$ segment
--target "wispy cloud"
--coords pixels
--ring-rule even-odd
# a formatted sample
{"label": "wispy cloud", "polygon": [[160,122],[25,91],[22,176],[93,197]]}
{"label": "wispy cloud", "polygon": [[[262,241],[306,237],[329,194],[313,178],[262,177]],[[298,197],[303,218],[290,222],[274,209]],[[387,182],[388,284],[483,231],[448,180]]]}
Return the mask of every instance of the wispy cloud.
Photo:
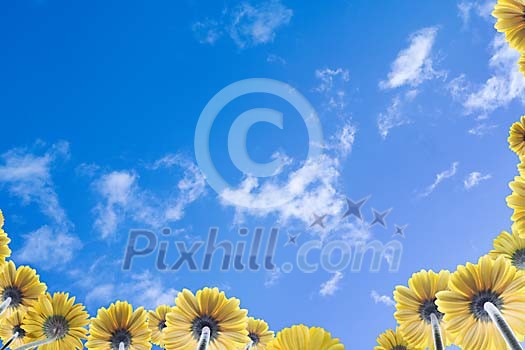
{"label": "wispy cloud", "polygon": [[184,217],[187,206],[195,201],[206,193],[206,182],[201,172],[192,161],[179,154],[168,154],[146,167],[151,170],[156,170],[176,168],[183,173],[177,184],[177,191],[166,197],[154,194],[141,187],[139,183],[139,176],[136,170],[129,170],[113,171],[103,174],[93,182],[93,187],[101,199],[94,209],[96,217],[95,228],[100,232],[103,239],[114,237],[120,225],[124,220],[129,219],[136,223],[144,224],[156,228],[168,223],[180,220]]}
{"label": "wispy cloud", "polygon": [[333,150],[338,153],[342,157],[347,157],[351,152],[356,139],[357,132],[357,128],[354,124],[350,122],[346,122],[345,124],[341,125],[334,135],[330,138],[330,142],[326,146],[327,149]]}
{"label": "wispy cloud", "polygon": [[73,260],[76,256],[76,252],[83,247],[79,238],[72,234],[47,226],[43,226],[33,232],[22,236],[23,240],[23,246],[14,254],[17,261],[33,264],[37,265],[43,269],[47,270],[55,268],[59,269],[63,269],[67,263]]}
{"label": "wispy cloud", "polygon": [[482,122],[481,123],[472,128],[468,130],[468,133],[475,136],[480,136],[478,137],[484,136],[490,133],[498,126],[494,124],[490,124]]}
{"label": "wispy cloud", "polygon": [[[0,164],[0,185],[6,189],[11,195],[21,200],[24,205],[32,204],[36,204],[42,213],[50,218],[57,225],[65,229],[71,225],[64,210],[60,204],[55,188],[51,172],[55,162],[61,159],[67,159],[69,156],[69,144],[66,142],[59,142],[51,146],[42,153],[33,152],[27,148],[15,148],[5,153],[1,156],[2,164]],[[41,149],[43,145],[40,145],[37,149]]]}
{"label": "wispy cloud", "polygon": [[386,139],[389,134],[391,129],[412,123],[410,119],[406,114],[406,106],[416,98],[418,94],[418,90],[410,90],[403,94],[399,94],[393,97],[390,105],[385,112],[380,113],[377,122],[379,133],[383,139]]}
{"label": "wispy cloud", "polygon": [[20,200],[23,205],[35,204],[43,214],[50,219],[49,224],[41,227],[30,233],[23,235],[23,242],[22,247],[14,253],[18,261],[35,264],[44,269],[61,268],[73,259],[74,255],[83,246],[77,236],[71,232],[75,228],[67,216],[66,212],[61,205],[55,187],[52,175],[52,171],[57,161],[69,159],[69,143],[61,142],[48,146],[42,142],[38,142],[34,149],[24,148],[15,148],[1,155],[2,164],[0,166],[0,186],[6,189],[10,195]]}
{"label": "wispy cloud", "polygon": [[347,105],[347,84],[350,80],[350,74],[348,70],[343,68],[323,68],[315,71],[315,75],[319,82],[318,86],[315,89],[315,91],[322,94],[325,98],[325,107],[330,111],[335,111],[339,117],[345,117],[344,112]]}
{"label": "wispy cloud", "polygon": [[435,180],[431,185],[427,187],[423,193],[421,193],[421,197],[426,197],[433,193],[434,191],[443,181],[456,175],[459,164],[459,162],[454,162],[449,169],[444,171],[437,174]]}
{"label": "wispy cloud", "polygon": [[193,30],[198,39],[202,43],[213,44],[223,36],[228,35],[239,48],[245,48],[269,43],[274,41],[278,29],[290,23],[291,19],[293,15],[293,11],[285,6],[280,0],[267,0],[259,3],[255,5],[248,2],[243,2],[232,8],[224,9],[221,19],[207,19],[196,22],[193,26]]}
{"label": "wispy cloud", "polygon": [[331,296],[335,294],[340,288],[340,284],[343,278],[344,277],[342,273],[338,271],[327,281],[321,284],[319,294],[324,297]]}
{"label": "wispy cloud", "polygon": [[489,67],[492,71],[491,75],[483,84],[479,85],[470,82],[465,75],[461,75],[452,80],[448,85],[451,95],[463,105],[466,114],[475,115],[479,119],[485,119],[494,111],[499,108],[505,107],[515,100],[525,104],[525,77],[520,72],[517,64],[520,54],[516,51],[510,48],[505,41],[503,35],[497,34],[493,40],[491,49],[492,55],[489,61]]}
{"label": "wispy cloud", "polygon": [[287,61],[282,57],[276,54],[269,54],[267,57],[267,62],[270,63],[277,63],[282,65],[286,65],[287,63]]}
{"label": "wispy cloud", "polygon": [[[242,222],[245,214],[257,217],[265,217],[272,214],[276,215],[280,222],[284,223],[293,220],[298,220],[309,226],[313,213],[321,213],[335,215],[339,214],[344,208],[344,198],[338,194],[340,171],[340,164],[337,159],[332,158],[325,154],[315,159],[309,160],[298,170],[289,172],[286,181],[278,181],[278,179],[262,180],[248,176],[237,188],[227,190],[222,193],[221,200],[224,205],[241,202],[250,202],[257,205],[259,209],[251,209],[236,207],[237,219]],[[280,202],[284,195],[292,200],[279,206],[274,206],[274,203]]]}
{"label": "wispy cloud", "polygon": [[280,269],[281,268],[277,268],[272,271],[268,271],[266,274],[264,285],[267,289],[273,287],[278,284],[278,283],[282,277],[282,273]]}
{"label": "wispy cloud", "polygon": [[426,80],[442,75],[444,73],[436,71],[433,67],[433,61],[431,55],[432,51],[438,31],[438,27],[428,27],[420,30],[410,35],[409,40],[410,42],[408,47],[399,52],[398,56],[392,64],[391,69],[386,80],[379,82],[380,89],[392,89],[407,85],[411,87],[416,87]]}
{"label": "wispy cloud", "polygon": [[129,280],[118,283],[108,283],[98,284],[86,294],[86,302],[88,306],[97,306],[101,303],[106,303],[119,299],[124,300],[128,300],[133,303],[143,306],[148,309],[154,309],[159,305],[172,305],[179,291],[166,285],[159,276],[155,276],[149,270],[142,273],[134,274],[130,276]]}
{"label": "wispy cloud", "polygon": [[407,115],[408,106],[414,101],[419,94],[421,89],[420,85],[424,82],[432,79],[446,77],[446,72],[434,69],[433,50],[438,31],[438,27],[427,27],[409,35],[409,46],[399,52],[398,56],[392,64],[391,69],[386,80],[379,82],[379,87],[383,90],[402,89],[392,97],[390,104],[385,111],[379,114],[377,124],[380,135],[384,140],[389,134],[391,129],[411,123],[411,119]]}
{"label": "wispy cloud", "polygon": [[477,186],[482,182],[490,179],[493,177],[489,174],[483,175],[482,173],[478,172],[471,172],[464,180],[464,185],[465,189],[469,190]]}
{"label": "wispy cloud", "polygon": [[352,121],[351,115],[348,111],[349,102],[347,91],[349,88],[350,74],[348,70],[344,68],[324,68],[315,70],[315,75],[318,81],[318,85],[313,89],[323,97],[325,110],[328,114],[338,116],[337,120],[331,119],[331,124],[335,122],[336,130],[329,140],[324,146],[326,150],[334,151],[337,156],[344,158],[350,154],[357,134],[357,128]]}
{"label": "wispy cloud", "polygon": [[391,307],[395,306],[395,302],[390,296],[384,295],[380,295],[377,291],[373,290],[372,290],[370,295],[375,304],[383,304],[387,306]]}
{"label": "wispy cloud", "polygon": [[207,19],[195,22],[192,26],[192,29],[198,41],[203,44],[207,44],[212,45],[216,43],[221,37],[223,35],[221,25],[215,20]]}
{"label": "wispy cloud", "polygon": [[482,18],[487,19],[491,18],[491,13],[494,7],[495,1],[493,0],[486,1],[461,1],[458,5],[458,11],[459,15],[462,20],[464,27],[467,27],[469,24],[473,13],[474,14]]}

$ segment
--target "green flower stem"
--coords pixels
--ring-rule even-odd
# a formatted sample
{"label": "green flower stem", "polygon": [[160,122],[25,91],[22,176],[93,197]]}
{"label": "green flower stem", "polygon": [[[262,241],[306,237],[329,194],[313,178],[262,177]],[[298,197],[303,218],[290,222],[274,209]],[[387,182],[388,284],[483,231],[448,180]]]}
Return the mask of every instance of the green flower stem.
{"label": "green flower stem", "polygon": [[0,316],[4,314],[7,309],[11,304],[11,300],[12,301],[11,297],[7,297],[0,305]]}
{"label": "green flower stem", "polygon": [[26,344],[22,346],[15,349],[13,350],[27,350],[29,349],[36,348],[43,345],[49,344],[57,340],[57,338],[48,338],[46,339],[40,340]]}
{"label": "green flower stem", "polygon": [[15,332],[11,337],[0,349],[1,350],[5,350],[17,337],[18,339],[19,334],[18,332]]}
{"label": "green flower stem", "polygon": [[494,304],[490,302],[486,302],[484,305],[484,309],[488,314],[494,324],[495,324],[511,350],[523,350],[515,335],[498,308]]}
{"label": "green flower stem", "polygon": [[211,335],[211,331],[209,327],[204,327],[201,332],[201,333],[198,345],[196,350],[207,350],[209,346]]}
{"label": "green flower stem", "polygon": [[441,330],[438,318],[434,312],[430,316],[433,334],[434,342],[434,349],[437,350],[443,350],[444,346],[442,338]]}

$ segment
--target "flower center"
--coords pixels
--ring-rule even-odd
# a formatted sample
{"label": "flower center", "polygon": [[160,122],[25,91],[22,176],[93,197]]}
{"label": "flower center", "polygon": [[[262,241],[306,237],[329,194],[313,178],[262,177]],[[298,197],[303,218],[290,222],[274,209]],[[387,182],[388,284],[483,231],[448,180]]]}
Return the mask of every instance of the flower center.
{"label": "flower center", "polygon": [[513,255],[512,256],[512,261],[513,265],[519,269],[525,269],[525,249],[520,249],[516,251],[515,251]]}
{"label": "flower center", "polygon": [[210,340],[215,340],[218,336],[218,332],[220,331],[218,323],[215,319],[207,315],[196,317],[192,323],[192,333],[195,339],[199,340],[204,327],[208,327],[210,330]]}
{"label": "flower center", "polygon": [[432,299],[434,300],[427,300],[423,302],[420,306],[419,310],[420,318],[429,324],[431,323],[431,314],[435,314],[439,321],[441,321],[444,315],[444,314],[438,311],[437,306],[435,303],[436,299]]}
{"label": "flower center", "polygon": [[473,297],[470,306],[470,310],[476,320],[479,320],[485,322],[491,322],[490,316],[488,314],[484,309],[485,302],[490,302],[500,310],[501,310],[503,305],[503,301],[498,294],[492,291],[488,290],[480,292]]}
{"label": "flower center", "polygon": [[127,349],[130,347],[132,338],[131,334],[128,330],[124,329],[119,329],[115,331],[111,334],[110,341],[110,349],[113,350],[118,350],[119,348],[120,343],[124,343],[125,348]]}
{"label": "flower center", "polygon": [[47,338],[55,338],[60,339],[64,338],[67,334],[69,330],[69,324],[65,317],[61,315],[54,315],[49,317],[48,317],[44,323],[43,330]]}
{"label": "flower center", "polygon": [[159,331],[162,331],[165,327],[166,329],[166,320],[163,320],[159,322],[158,327]]}
{"label": "flower center", "polygon": [[407,348],[405,346],[401,345],[397,345],[395,346],[390,350],[407,350]]}
{"label": "flower center", "polygon": [[249,336],[249,337],[253,343],[253,345],[255,345],[259,344],[260,340],[260,339],[259,335],[254,333],[250,333]]}
{"label": "flower center", "polygon": [[27,332],[23,329],[22,329],[20,325],[14,326],[12,331],[13,335],[16,333],[18,333],[18,338],[20,339],[24,337],[25,337],[26,333]]}
{"label": "flower center", "polygon": [[2,296],[3,300],[6,300],[9,296],[11,299],[10,307],[13,308],[17,308],[22,302],[23,296],[22,291],[17,287],[13,286],[9,286],[4,289]]}

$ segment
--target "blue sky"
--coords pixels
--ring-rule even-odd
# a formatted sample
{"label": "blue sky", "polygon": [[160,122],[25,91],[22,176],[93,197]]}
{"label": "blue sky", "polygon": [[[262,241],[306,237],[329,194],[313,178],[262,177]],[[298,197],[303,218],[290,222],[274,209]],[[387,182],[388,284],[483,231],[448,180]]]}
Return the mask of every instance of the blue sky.
{"label": "blue sky", "polygon": [[[505,204],[509,181],[516,173],[517,160],[506,145],[508,127],[523,114],[525,79],[517,72],[517,53],[508,48],[493,28],[490,1],[381,2],[338,0],[321,3],[286,0],[244,1],[110,1],[70,2],[54,0],[26,0],[1,3],[0,108],[2,135],[0,142],[0,203],[6,217],[6,229],[12,238],[13,260],[36,267],[52,291],[69,291],[86,304],[91,313],[119,298],[149,307],[172,301],[178,290],[217,286],[239,298],[252,315],[267,320],[274,331],[298,323],[325,327],[350,348],[372,348],[377,335],[394,325],[391,291],[419,269],[451,269],[486,253],[498,232],[509,228],[510,211]],[[251,242],[238,234],[238,228],[281,228],[276,258],[277,265],[294,260],[298,247],[286,244],[288,233],[299,234],[299,245],[311,240],[361,242],[399,240],[404,248],[399,272],[389,272],[385,262],[379,272],[324,271],[308,274],[297,271],[221,272],[217,261],[209,272],[155,270],[155,256],[137,259],[130,272],[121,269],[129,228],[144,228],[159,233],[164,226],[173,229],[169,241],[193,242],[206,237],[209,227],[219,227],[220,239]],[[196,162],[193,146],[195,129],[200,113],[211,98],[230,83],[249,78],[268,78],[285,82],[300,91],[317,110],[324,132],[324,156],[313,163],[304,163],[309,144],[305,126],[297,112],[282,99],[266,95],[240,97],[219,114],[210,136],[211,156],[221,175],[236,186],[234,196],[247,196],[269,184],[297,181],[304,187],[293,201],[267,210],[245,209],[228,203],[207,184]],[[232,165],[226,141],[231,124],[243,110],[259,106],[283,111],[283,130],[261,123],[249,131],[247,145],[250,156],[260,162],[279,157],[287,162],[278,177],[255,183]],[[346,209],[345,196],[355,200],[369,196],[362,209],[365,223],[353,217],[340,220]],[[391,210],[385,225],[370,226],[373,210]],[[310,227],[314,213],[327,214],[326,228]],[[396,225],[408,225],[405,238],[393,236]],[[279,198],[279,192],[266,191],[269,201]],[[168,255],[176,261],[174,249]]]}

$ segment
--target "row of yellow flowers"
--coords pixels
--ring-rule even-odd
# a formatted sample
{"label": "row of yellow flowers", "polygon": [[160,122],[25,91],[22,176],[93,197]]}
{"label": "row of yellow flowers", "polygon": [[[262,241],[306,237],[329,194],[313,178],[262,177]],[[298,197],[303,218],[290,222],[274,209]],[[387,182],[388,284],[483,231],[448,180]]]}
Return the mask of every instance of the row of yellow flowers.
{"label": "row of yellow flowers", "polygon": [[512,233],[503,231],[494,241],[493,250],[478,260],[477,264],[468,263],[458,267],[454,273],[445,270],[437,272],[423,270],[412,275],[408,282],[408,286],[398,286],[394,292],[396,307],[395,318],[398,323],[397,330],[389,330],[379,336],[375,350],[395,350],[442,349],[449,345],[454,344],[465,350],[484,349],[488,350],[507,349],[523,349],[519,343],[524,341],[525,333],[525,134],[525,115],[511,126],[508,140],[510,148],[519,156],[520,162],[518,166],[519,174],[509,185],[513,193],[507,197],[507,205],[513,209],[512,222]]}
{"label": "row of yellow flowers", "polygon": [[204,288],[195,294],[185,289],[177,296],[174,306],[162,305],[148,312],[143,307],[135,308],[127,301],[118,301],[105,308],[99,309],[96,317],[90,319],[85,307],[67,293],[46,293],[47,287],[33,268],[26,266],[16,267],[14,262],[7,260],[11,253],[9,246],[10,240],[4,230],[4,217],[0,210],[0,338],[3,344],[1,349],[11,348],[21,350],[36,348],[44,350],[70,350],[86,348],[96,350],[143,350],[152,349],[152,343],[168,350],[193,350],[197,349],[222,350],[250,349],[287,350],[344,350],[344,346],[323,329],[298,325],[282,330],[276,337],[265,321],[248,317],[248,311],[240,308],[240,301],[235,298],[229,298],[216,288]]}
{"label": "row of yellow flowers", "polygon": [[[412,275],[408,282],[408,286],[398,286],[393,293],[396,306],[395,318],[398,324],[398,328],[388,330],[379,336],[375,350],[417,350],[426,348],[439,350],[453,344],[465,350],[479,350],[522,349],[520,343],[525,339],[525,115],[520,120],[512,125],[508,140],[510,148],[517,154],[520,160],[518,167],[519,174],[509,185],[513,193],[507,199],[508,206],[513,209],[512,222],[512,233],[502,232],[494,241],[494,249],[485,256],[481,257],[476,264],[468,263],[457,268],[456,272],[443,271],[437,272],[422,270]],[[525,0],[499,0],[492,14],[497,20],[495,27],[498,31],[503,32],[509,45],[522,53],[518,63],[521,71],[525,74]]]}

